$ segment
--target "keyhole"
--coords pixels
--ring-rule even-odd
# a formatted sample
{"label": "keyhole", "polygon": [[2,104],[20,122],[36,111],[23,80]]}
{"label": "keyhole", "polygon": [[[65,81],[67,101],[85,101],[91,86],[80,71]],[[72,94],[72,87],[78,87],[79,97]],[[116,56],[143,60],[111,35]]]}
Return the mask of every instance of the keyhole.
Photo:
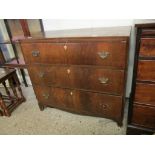
{"label": "keyhole", "polygon": [[73,94],[73,92],[70,92],[71,97]]}
{"label": "keyhole", "polygon": [[64,49],[66,52],[67,48],[67,45],[64,45]]}
{"label": "keyhole", "polygon": [[67,69],[67,73],[70,74],[70,69]]}

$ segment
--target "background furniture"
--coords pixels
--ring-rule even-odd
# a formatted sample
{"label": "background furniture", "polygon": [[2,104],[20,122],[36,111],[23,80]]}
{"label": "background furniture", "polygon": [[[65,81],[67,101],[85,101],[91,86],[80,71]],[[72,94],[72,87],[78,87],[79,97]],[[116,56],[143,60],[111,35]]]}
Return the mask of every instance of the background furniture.
{"label": "background furniture", "polygon": [[109,118],[115,120],[120,125],[122,125],[125,97],[126,69],[127,71],[128,42],[130,31],[130,27],[119,27],[115,28],[107,28],[85,29],[62,31],[45,32],[43,33],[37,34],[31,38],[26,38],[21,40],[21,46],[25,61],[27,65],[29,73],[38,101],[40,109],[43,110],[46,106],[58,108],[77,113]]}
{"label": "background furniture", "polygon": [[[26,74],[24,69],[26,68],[26,67],[22,54],[20,46],[17,40],[20,38],[29,37],[30,37],[32,33],[43,31],[43,29],[42,20],[34,19],[5,19],[0,21],[1,26],[0,27],[0,46],[1,50],[0,52],[0,56],[1,66],[3,61],[3,67],[12,68],[16,68],[19,70],[21,75],[23,79],[23,81],[26,87],[28,86],[27,81],[25,76]],[[4,56],[1,56],[2,55]]]}
{"label": "background furniture", "polygon": [[[6,95],[4,95],[1,91],[0,94],[0,108],[1,114],[5,115],[6,116],[10,116],[12,111],[20,104],[25,101],[25,97],[23,95],[20,85],[20,83],[17,76],[16,71],[17,70],[11,69],[6,69],[0,68],[0,85],[1,83],[4,87],[6,92]],[[7,80],[9,84],[9,85],[11,88],[11,90],[9,89],[7,85]]]}
{"label": "background furniture", "polygon": [[127,134],[153,134],[155,131],[155,78],[155,23],[153,24],[137,24],[136,27],[137,32],[135,56],[135,60],[133,76],[132,90],[130,100],[129,108],[128,123],[127,130]]}

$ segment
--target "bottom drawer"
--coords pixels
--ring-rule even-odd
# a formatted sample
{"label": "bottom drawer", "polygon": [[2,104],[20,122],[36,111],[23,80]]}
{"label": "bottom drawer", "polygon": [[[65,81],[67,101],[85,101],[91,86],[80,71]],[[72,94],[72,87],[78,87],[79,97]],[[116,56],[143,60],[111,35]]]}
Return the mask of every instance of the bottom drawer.
{"label": "bottom drawer", "polygon": [[110,118],[117,120],[121,119],[122,113],[122,107],[123,109],[122,102],[122,97],[118,96],[108,95],[97,93],[83,91],[71,89],[67,89],[57,88],[45,86],[36,86],[35,84],[34,88],[38,101],[43,104],[54,107],[62,109],[70,110],[78,113],[91,115]]}
{"label": "bottom drawer", "polygon": [[147,106],[137,105],[135,104],[133,108],[132,123],[133,124],[148,128],[154,128],[155,130],[155,108],[154,108]]}

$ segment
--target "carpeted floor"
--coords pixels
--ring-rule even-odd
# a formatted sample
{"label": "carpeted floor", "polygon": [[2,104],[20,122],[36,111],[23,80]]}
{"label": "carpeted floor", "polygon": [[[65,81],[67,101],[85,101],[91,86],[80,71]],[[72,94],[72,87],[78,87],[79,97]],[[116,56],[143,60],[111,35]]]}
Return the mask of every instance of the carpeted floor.
{"label": "carpeted floor", "polygon": [[43,111],[40,111],[38,107],[32,87],[25,88],[24,86],[23,91],[25,96],[27,100],[26,102],[22,104],[13,112],[11,117],[0,117],[0,134],[3,135],[22,134],[27,135],[31,134],[38,135],[42,134],[51,135],[60,135],[64,134],[71,135],[106,135],[113,134],[111,135],[118,134],[125,134],[126,130],[127,110],[127,108],[125,108],[125,113],[124,118],[123,125],[121,128],[117,126],[117,124],[111,120],[97,117],[85,116],[78,115],[67,112],[52,108],[47,108]]}

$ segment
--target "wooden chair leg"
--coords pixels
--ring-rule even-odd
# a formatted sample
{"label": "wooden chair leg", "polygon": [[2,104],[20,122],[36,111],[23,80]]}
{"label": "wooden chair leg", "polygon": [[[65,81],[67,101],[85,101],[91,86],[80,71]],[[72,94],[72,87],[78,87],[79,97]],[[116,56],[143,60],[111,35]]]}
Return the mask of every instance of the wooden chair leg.
{"label": "wooden chair leg", "polygon": [[0,106],[2,110],[4,115],[7,116],[11,116],[11,115],[7,109],[7,108],[4,102],[3,103],[2,94],[0,94]]}
{"label": "wooden chair leg", "polygon": [[17,76],[17,74],[14,74],[14,77],[13,75],[16,85],[21,97],[23,100],[24,102],[26,100],[23,94],[22,90],[20,86],[20,82]]}
{"label": "wooden chair leg", "polygon": [[3,113],[0,109],[0,116],[3,116]]}
{"label": "wooden chair leg", "polygon": [[9,83],[15,97],[19,100],[20,98],[19,99],[18,95],[15,84],[14,83],[13,78],[12,77],[8,79]]}
{"label": "wooden chair leg", "polygon": [[6,93],[8,96],[11,101],[11,95],[9,90],[7,86],[6,87],[6,82],[5,81],[2,83],[5,89]]}
{"label": "wooden chair leg", "polygon": [[[3,85],[5,89],[6,93],[2,95],[0,91],[0,115],[11,116],[11,112],[13,112],[13,110],[17,108],[21,103],[25,101],[25,98],[22,92],[22,90],[20,86],[20,82],[17,75],[15,70],[12,70],[14,71],[8,73],[7,75],[2,78],[1,82]],[[9,87],[10,85],[11,89],[8,88],[6,84],[6,80],[7,81],[9,82]]]}
{"label": "wooden chair leg", "polygon": [[25,76],[25,72],[24,69],[20,69],[23,80],[23,81],[25,85],[25,87],[28,87],[27,81]]}

